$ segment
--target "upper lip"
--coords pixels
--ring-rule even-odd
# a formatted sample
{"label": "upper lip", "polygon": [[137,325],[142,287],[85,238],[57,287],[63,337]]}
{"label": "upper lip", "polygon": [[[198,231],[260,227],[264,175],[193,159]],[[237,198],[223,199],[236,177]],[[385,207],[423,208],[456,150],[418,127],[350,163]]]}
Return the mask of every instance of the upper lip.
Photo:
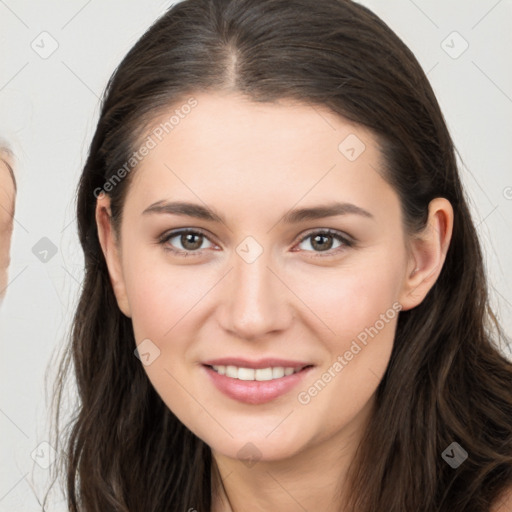
{"label": "upper lip", "polygon": [[271,367],[284,367],[301,368],[312,365],[312,363],[301,361],[288,360],[276,358],[266,358],[253,361],[247,359],[235,357],[229,357],[227,358],[222,358],[209,360],[203,362],[204,365],[213,366],[234,366],[246,368],[261,369]]}

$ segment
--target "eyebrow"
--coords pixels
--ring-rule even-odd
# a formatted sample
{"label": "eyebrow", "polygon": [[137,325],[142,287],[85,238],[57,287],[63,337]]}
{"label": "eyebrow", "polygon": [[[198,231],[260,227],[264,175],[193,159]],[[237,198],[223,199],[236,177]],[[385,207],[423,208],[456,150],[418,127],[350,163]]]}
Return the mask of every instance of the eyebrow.
{"label": "eyebrow", "polygon": [[[315,220],[333,216],[353,214],[373,219],[375,217],[369,212],[354,204],[350,203],[333,202],[327,205],[321,205],[312,207],[295,209],[288,212],[284,215],[282,220],[286,224],[293,224],[309,220]],[[185,202],[169,202],[162,200],[151,205],[143,211],[143,215],[150,214],[170,214],[186,216],[204,220],[226,224],[224,217],[213,210],[207,207],[198,204]]]}

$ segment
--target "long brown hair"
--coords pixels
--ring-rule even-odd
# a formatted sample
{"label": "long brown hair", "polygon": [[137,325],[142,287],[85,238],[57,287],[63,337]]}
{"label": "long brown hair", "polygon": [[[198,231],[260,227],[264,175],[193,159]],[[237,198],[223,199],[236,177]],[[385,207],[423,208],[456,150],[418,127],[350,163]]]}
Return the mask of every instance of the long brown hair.
{"label": "long brown hair", "polygon": [[[379,141],[385,160],[384,175],[400,197],[407,233],[412,234],[424,228],[431,199],[446,197],[454,207],[454,230],[446,261],[437,281],[419,307],[400,313],[390,363],[377,391],[377,408],[351,467],[351,509],[360,512],[485,512],[512,480],[512,364],[501,353],[498,345],[505,337],[488,306],[487,286],[479,243],[458,173],[454,147],[430,84],[413,54],[384,22],[365,7],[347,0],[186,0],[172,6],[135,44],[111,77],[103,98],[100,116],[79,184],[77,203],[79,236],[85,259],[85,275],[68,348],[61,362],[55,391],[57,428],[65,381],[74,370],[79,399],[71,421],[56,433],[55,445],[65,447],[57,468],[64,476],[69,510],[92,512],[185,511],[193,508],[199,512],[210,512],[212,458],[210,448],[179,421],[156,393],[134,353],[135,343],[131,322],[118,308],[98,239],[95,212],[97,192],[122,168],[143,139],[152,120],[196,92],[230,90],[244,94],[253,101],[268,102],[286,98],[327,107],[344,118],[369,128]],[[136,168],[109,190],[115,226],[119,227],[124,199]],[[456,470],[446,463],[441,453],[455,441],[468,453],[468,457]]]}

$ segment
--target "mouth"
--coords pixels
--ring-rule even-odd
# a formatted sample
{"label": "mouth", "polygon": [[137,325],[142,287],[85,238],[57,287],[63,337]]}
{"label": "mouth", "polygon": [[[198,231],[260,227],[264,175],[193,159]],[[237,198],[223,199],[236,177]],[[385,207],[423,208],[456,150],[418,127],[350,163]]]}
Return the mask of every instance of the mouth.
{"label": "mouth", "polygon": [[279,397],[283,397],[299,384],[314,367],[314,364],[303,364],[292,366],[266,366],[260,363],[258,368],[245,366],[210,364],[201,364],[211,384],[224,395],[239,402],[252,405],[257,405],[269,402]]}

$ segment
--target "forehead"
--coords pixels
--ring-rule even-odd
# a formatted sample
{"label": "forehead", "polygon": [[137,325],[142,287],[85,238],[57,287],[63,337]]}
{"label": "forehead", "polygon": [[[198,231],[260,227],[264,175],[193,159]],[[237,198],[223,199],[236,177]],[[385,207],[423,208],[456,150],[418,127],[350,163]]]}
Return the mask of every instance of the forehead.
{"label": "forehead", "polygon": [[153,135],[157,131],[158,146],[167,143],[177,145],[185,143],[188,150],[205,148],[218,159],[223,156],[230,159],[237,156],[249,157],[253,160],[263,153],[275,156],[281,155],[286,158],[321,154],[335,156],[339,153],[338,145],[349,135],[357,135],[363,140],[358,145],[360,150],[363,141],[371,146],[375,144],[373,137],[367,130],[350,122],[323,106],[309,104],[290,99],[281,99],[275,102],[254,102],[241,95],[233,93],[212,93],[208,94],[193,95],[197,105],[180,117],[171,115],[185,107],[187,102],[177,103],[153,122]]}
{"label": "forehead", "polygon": [[229,198],[232,204],[242,202],[254,212],[276,204],[294,206],[298,201],[309,202],[340,200],[370,204],[383,198],[383,187],[388,195],[393,193],[380,174],[381,156],[376,140],[370,131],[345,119],[324,107],[302,103],[292,100],[281,100],[275,103],[257,103],[235,94],[194,94],[196,104],[193,108],[180,110],[180,104],[173,105],[167,112],[155,119],[145,136],[151,138],[153,147],[138,165],[128,195],[136,196],[139,207],[163,199],[201,200],[208,203]]}

